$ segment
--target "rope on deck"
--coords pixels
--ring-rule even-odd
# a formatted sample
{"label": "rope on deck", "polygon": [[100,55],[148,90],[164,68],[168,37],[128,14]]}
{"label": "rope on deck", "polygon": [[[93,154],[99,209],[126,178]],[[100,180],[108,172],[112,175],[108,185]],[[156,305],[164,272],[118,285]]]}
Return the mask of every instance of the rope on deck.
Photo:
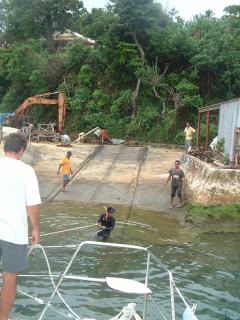
{"label": "rope on deck", "polygon": [[136,306],[136,304],[134,303],[129,303],[125,308],[124,306],[122,310],[119,314],[114,317],[108,320],[129,320],[133,319],[133,317],[136,312],[135,308]]}

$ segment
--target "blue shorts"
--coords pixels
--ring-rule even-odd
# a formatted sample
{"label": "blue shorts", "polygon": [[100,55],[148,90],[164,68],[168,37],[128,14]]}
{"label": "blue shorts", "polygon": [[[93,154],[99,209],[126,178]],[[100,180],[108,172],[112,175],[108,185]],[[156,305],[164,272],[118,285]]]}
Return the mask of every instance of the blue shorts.
{"label": "blue shorts", "polygon": [[17,272],[28,269],[28,248],[27,244],[22,245],[16,244],[2,240],[0,240],[0,256],[2,259],[3,272]]}
{"label": "blue shorts", "polygon": [[70,174],[67,174],[63,175],[63,180],[66,181],[72,180],[71,179],[71,175]]}

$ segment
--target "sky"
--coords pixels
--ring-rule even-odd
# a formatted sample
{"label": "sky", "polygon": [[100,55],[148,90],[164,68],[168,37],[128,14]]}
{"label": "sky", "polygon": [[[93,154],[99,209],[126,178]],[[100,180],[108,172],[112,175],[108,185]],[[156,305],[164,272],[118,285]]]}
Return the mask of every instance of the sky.
{"label": "sky", "polygon": [[[178,12],[181,17],[185,20],[191,20],[193,16],[200,13],[204,14],[206,10],[210,9],[215,13],[215,17],[220,17],[224,15],[223,9],[228,6],[235,4],[240,5],[240,0],[154,0],[157,2],[161,3],[164,9],[168,11],[174,7]],[[98,8],[102,8],[110,1],[106,0],[83,0],[85,6],[90,12],[92,7]]]}

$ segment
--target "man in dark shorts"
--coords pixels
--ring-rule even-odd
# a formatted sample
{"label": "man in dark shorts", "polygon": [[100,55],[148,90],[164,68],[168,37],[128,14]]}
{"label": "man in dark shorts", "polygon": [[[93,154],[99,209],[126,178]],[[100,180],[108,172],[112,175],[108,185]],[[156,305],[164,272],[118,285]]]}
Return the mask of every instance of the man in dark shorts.
{"label": "man in dark shorts", "polygon": [[38,183],[36,175],[32,167],[22,162],[20,159],[27,146],[27,140],[21,133],[12,133],[5,138],[4,150],[5,156],[0,159],[0,202],[1,206],[0,215],[0,257],[2,261],[2,266],[3,270],[2,275],[3,281],[0,298],[0,320],[7,320],[11,311],[15,299],[16,293],[17,276],[19,272],[28,268],[28,216],[32,225],[32,244],[38,243],[40,238],[39,227],[39,209],[41,201],[39,191]]}
{"label": "man in dark shorts", "polygon": [[110,235],[115,226],[115,218],[113,215],[116,210],[114,208],[110,207],[104,207],[106,210],[106,212],[101,214],[100,215],[97,220],[96,226],[100,226],[101,229],[96,233],[96,237],[102,237],[103,239],[107,239]]}
{"label": "man in dark shorts", "polygon": [[166,180],[165,184],[165,188],[170,179],[172,179],[171,186],[171,192],[169,208],[172,208],[173,206],[173,200],[177,191],[177,195],[179,199],[178,209],[179,207],[180,209],[183,205],[182,195],[181,192],[182,190],[183,180],[185,177],[183,170],[180,169],[180,161],[178,160],[177,159],[174,163],[174,168],[173,168],[169,170],[169,174]]}

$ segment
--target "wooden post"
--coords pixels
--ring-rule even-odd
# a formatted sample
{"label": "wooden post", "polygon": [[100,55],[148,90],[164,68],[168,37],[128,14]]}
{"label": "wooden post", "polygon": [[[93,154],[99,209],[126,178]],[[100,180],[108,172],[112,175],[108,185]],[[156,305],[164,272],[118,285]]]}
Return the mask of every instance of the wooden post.
{"label": "wooden post", "polygon": [[3,133],[2,126],[0,123],[0,144],[3,140]]}
{"label": "wooden post", "polygon": [[200,143],[200,135],[201,121],[201,114],[199,110],[198,113],[198,120],[197,133],[197,137],[196,146],[198,147]]}
{"label": "wooden post", "polygon": [[210,123],[210,111],[207,111],[207,115],[206,126],[206,141],[205,150],[208,151],[209,143],[209,139]]}
{"label": "wooden post", "polygon": [[235,163],[236,166],[238,163],[238,151],[239,151],[237,147],[238,147],[237,144],[238,140],[238,136],[240,133],[240,128],[235,128],[234,133],[233,147],[232,162]]}

